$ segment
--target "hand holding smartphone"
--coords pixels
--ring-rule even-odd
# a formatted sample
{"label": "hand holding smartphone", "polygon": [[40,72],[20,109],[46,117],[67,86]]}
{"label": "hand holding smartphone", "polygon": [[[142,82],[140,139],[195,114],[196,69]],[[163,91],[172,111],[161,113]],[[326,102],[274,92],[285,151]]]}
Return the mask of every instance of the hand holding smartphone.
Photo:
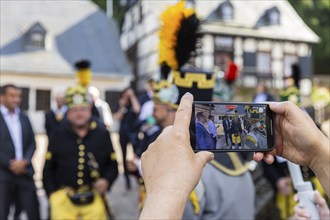
{"label": "hand holding smartphone", "polygon": [[274,115],[267,104],[255,103],[228,103],[210,102],[194,101],[192,109],[192,114],[190,126],[190,133],[191,145],[194,151],[199,151],[204,150],[216,152],[246,151],[254,152],[271,151],[274,147]]}

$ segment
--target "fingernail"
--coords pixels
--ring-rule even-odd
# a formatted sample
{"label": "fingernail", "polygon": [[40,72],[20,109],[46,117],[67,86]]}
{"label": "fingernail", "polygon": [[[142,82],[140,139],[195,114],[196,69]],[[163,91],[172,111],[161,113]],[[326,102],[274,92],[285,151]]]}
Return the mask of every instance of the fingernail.
{"label": "fingernail", "polygon": [[214,159],[214,153],[212,153],[209,155],[209,159],[212,160]]}
{"label": "fingernail", "polygon": [[189,92],[186,92],[185,95],[193,95]]}
{"label": "fingernail", "polygon": [[271,102],[270,105],[271,108],[278,108],[279,104],[278,102]]}

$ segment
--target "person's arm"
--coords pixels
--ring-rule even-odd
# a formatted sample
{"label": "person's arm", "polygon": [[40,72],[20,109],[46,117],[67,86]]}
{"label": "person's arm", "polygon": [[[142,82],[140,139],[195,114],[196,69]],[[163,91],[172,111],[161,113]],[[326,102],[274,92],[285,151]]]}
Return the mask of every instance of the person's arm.
{"label": "person's arm", "polygon": [[50,194],[57,190],[57,188],[55,184],[55,180],[56,160],[56,154],[53,149],[55,144],[55,150],[56,148],[56,144],[53,142],[57,142],[55,138],[52,138],[49,142],[48,150],[45,156],[46,157],[43,172],[43,180],[42,178],[43,186],[44,188],[48,197],[50,196]]}
{"label": "person's arm", "polygon": [[49,118],[51,114],[51,111],[53,110],[49,110],[49,111],[45,113],[45,117],[43,118],[45,118],[45,122],[44,126],[46,131],[47,137],[49,137],[51,132],[51,124],[49,120]]}
{"label": "person's arm", "polygon": [[27,174],[32,177],[33,173],[32,164],[32,157],[35,151],[36,147],[36,145],[34,133],[30,122],[27,115],[21,113],[20,117],[21,123],[24,130],[22,134],[23,144],[23,158],[19,160],[14,159],[9,162],[9,169],[14,173],[18,175],[23,174]]}
{"label": "person's arm", "polygon": [[109,181],[109,188],[111,187],[118,175],[118,166],[117,162],[113,148],[112,142],[108,131],[106,131],[104,142],[103,141],[106,151],[104,152],[108,155],[107,158],[106,165],[103,176],[105,178]]}
{"label": "person's arm", "polygon": [[329,169],[330,157],[330,150],[329,141],[316,126],[312,119],[304,112],[291,102],[286,102],[278,103],[274,102],[269,104],[271,109],[275,114],[275,149],[270,152],[264,153],[255,153],[254,158],[257,162],[263,159],[270,164],[274,162],[274,155],[279,155],[289,160],[294,163],[310,167],[319,179],[324,189],[328,196],[330,195],[330,181],[329,183],[330,175]]}
{"label": "person's arm", "polygon": [[116,110],[114,114],[114,118],[119,121],[121,121],[122,120],[124,115],[127,111],[127,109],[125,105],[125,99],[127,98],[123,97],[120,97],[119,101],[118,102],[118,107],[117,105]]}
{"label": "person's arm", "polygon": [[319,143],[316,145],[318,150],[317,155],[312,158],[312,161],[309,167],[311,168],[321,183],[327,195],[330,196],[330,174],[329,170],[330,162],[330,148],[329,139],[325,138],[325,136],[322,137],[324,138],[320,137]]}
{"label": "person's arm", "polygon": [[190,94],[186,94],[182,98],[176,114],[173,126],[166,127],[156,141],[149,145],[148,150],[142,154],[142,173],[146,188],[147,195],[145,204],[139,219],[181,219],[184,208],[191,192],[196,186],[201,176],[203,168],[207,162],[213,159],[213,154],[205,151],[195,154],[190,145],[189,128],[193,96]]}
{"label": "person's arm", "polygon": [[32,156],[33,156],[36,149],[35,135],[34,134],[33,129],[31,125],[30,121],[26,115],[25,118],[26,123],[25,121],[27,127],[26,128],[26,132],[28,132],[28,136],[27,134],[28,140],[28,145],[27,150],[23,156],[24,156],[24,161],[25,159],[28,164],[31,164]]}
{"label": "person's arm", "polygon": [[198,146],[195,146],[199,149],[206,149],[206,144],[204,140],[205,133],[204,133],[202,128],[200,127],[202,126],[196,125],[196,143],[197,141],[196,145]]}
{"label": "person's arm", "polygon": [[132,106],[133,112],[138,115],[140,112],[141,107],[139,102],[132,89],[129,89],[127,92],[129,98]]}

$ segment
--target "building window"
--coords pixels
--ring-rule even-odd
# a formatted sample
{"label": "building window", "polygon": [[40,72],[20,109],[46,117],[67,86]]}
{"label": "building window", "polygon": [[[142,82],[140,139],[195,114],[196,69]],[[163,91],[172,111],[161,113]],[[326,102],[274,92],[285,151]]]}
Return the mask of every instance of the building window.
{"label": "building window", "polygon": [[263,15],[259,18],[255,26],[256,28],[260,27],[272,25],[279,25],[280,23],[280,12],[278,8],[277,7],[273,7],[265,11]]}
{"label": "building window", "polygon": [[292,75],[292,65],[297,62],[297,57],[295,55],[291,55],[287,54],[284,57],[284,76],[287,77],[291,77]]}
{"label": "building window", "polygon": [[257,70],[258,74],[263,75],[271,75],[271,57],[269,52],[258,52],[257,55]]}
{"label": "building window", "polygon": [[46,31],[44,27],[39,23],[36,23],[28,30],[26,34],[25,47],[28,50],[34,50],[45,49],[45,45]]}
{"label": "building window", "polygon": [[217,8],[217,12],[221,20],[225,21],[229,21],[233,19],[233,15],[234,11],[233,6],[229,0],[226,1],[219,5],[218,10]]}
{"label": "building window", "polygon": [[232,20],[233,16],[233,8],[229,5],[225,5],[222,9],[222,19],[225,21]]}
{"label": "building window", "polygon": [[280,16],[279,15],[279,11],[277,10],[272,10],[271,12],[270,10],[268,17],[269,15],[269,23],[270,25],[274,25],[279,24],[279,20]]}
{"label": "building window", "polygon": [[233,38],[231,37],[216,36],[215,39],[215,49],[217,50],[232,51],[233,49]]}
{"label": "building window", "polygon": [[50,90],[37,90],[36,93],[36,110],[39,111],[46,111],[50,109],[50,106],[51,94]]}
{"label": "building window", "polygon": [[31,34],[31,45],[34,47],[39,48],[43,48],[44,46],[44,37],[42,33],[38,32],[35,32]]}
{"label": "building window", "polygon": [[228,60],[233,59],[233,39],[232,37],[216,36],[215,39],[215,43],[214,64],[219,67],[221,71],[226,71],[227,67],[227,64]]}
{"label": "building window", "polygon": [[105,100],[109,105],[113,113],[117,111],[118,109],[118,101],[120,97],[121,92],[115,91],[106,91],[105,94]]}
{"label": "building window", "polygon": [[20,107],[22,110],[27,111],[29,110],[29,88],[22,87],[20,88],[22,92],[22,97]]}
{"label": "building window", "polygon": [[250,52],[244,52],[243,55],[243,62],[244,70],[243,68],[244,75],[255,75],[256,73],[256,53]]}

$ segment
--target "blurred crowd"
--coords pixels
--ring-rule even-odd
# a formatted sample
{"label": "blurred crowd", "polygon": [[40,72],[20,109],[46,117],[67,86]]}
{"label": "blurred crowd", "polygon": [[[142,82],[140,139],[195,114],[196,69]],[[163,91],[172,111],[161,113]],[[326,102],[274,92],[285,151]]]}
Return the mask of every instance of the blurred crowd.
{"label": "blurred crowd", "polygon": [[[101,92],[90,83],[89,61],[81,61],[76,64],[78,83],[55,95],[56,107],[45,112],[45,128],[48,139],[48,145],[43,172],[43,185],[49,201],[48,218],[53,219],[115,219],[110,204],[105,194],[110,190],[118,175],[118,156],[122,158],[123,164],[126,190],[132,190],[132,175],[139,184],[139,208],[142,209],[146,195],[141,168],[141,156],[165,128],[173,124],[178,105],[179,95],[171,83],[165,80],[156,81],[152,79],[147,81],[144,92],[137,94],[131,86],[122,91],[116,109],[111,109],[108,103],[102,99]],[[277,157],[272,165],[262,162],[258,164],[252,160],[252,153],[219,153],[205,168],[200,181],[195,189],[190,195],[184,214],[184,219],[246,219],[261,218],[288,219],[294,215],[294,208],[297,203],[294,199],[294,191],[285,158]],[[0,219],[7,219],[11,207],[15,207],[14,219],[20,219],[21,212],[25,212],[29,219],[40,219],[36,189],[33,177],[34,173],[31,160],[36,148],[34,133],[28,117],[19,107],[22,100],[20,88],[13,84],[1,85],[0,190]],[[196,116],[204,118],[200,123],[211,138],[211,142],[215,144],[219,138],[224,138],[226,145],[240,147],[240,141],[234,140],[232,134],[242,133],[243,122],[225,117],[219,125],[214,125],[214,116]],[[237,67],[231,62],[230,67],[224,78],[217,78],[212,97],[209,101],[230,101],[235,95],[235,81],[237,77]],[[263,216],[256,212],[257,188],[256,181],[262,177],[266,178],[272,187],[266,190],[274,192],[270,201],[273,211]],[[301,99],[297,81],[289,78],[285,87],[279,94],[280,101],[291,101],[299,105]],[[261,103],[269,101],[276,101],[275,95],[269,92],[265,83],[260,81],[256,89],[255,95],[250,102]],[[312,183],[322,196],[326,196],[318,180],[309,168],[302,165],[301,170],[304,178]],[[118,132],[121,155],[114,151],[111,136],[112,132]],[[127,148],[130,144],[134,149],[134,159],[127,160]],[[219,87],[230,91],[230,96],[220,97]],[[216,133],[220,125],[222,134]],[[262,173],[259,177],[257,171]]]}

